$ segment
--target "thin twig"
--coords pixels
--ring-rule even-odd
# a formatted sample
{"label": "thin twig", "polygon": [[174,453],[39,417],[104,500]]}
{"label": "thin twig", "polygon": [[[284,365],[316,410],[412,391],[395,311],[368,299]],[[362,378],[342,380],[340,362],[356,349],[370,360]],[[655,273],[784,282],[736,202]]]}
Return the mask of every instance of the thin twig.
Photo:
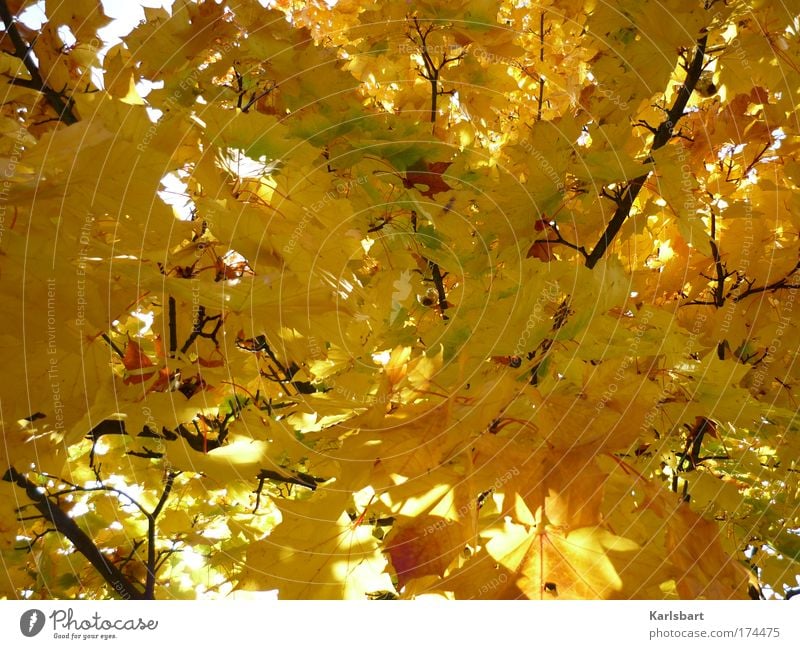
{"label": "thin twig", "polygon": [[[540,74],[539,83],[538,103],[537,114],[537,121],[541,121],[543,101],[543,95],[545,83],[545,79],[543,75]],[[543,10],[540,15],[540,62],[544,63],[544,23],[545,13]]]}
{"label": "thin twig", "polygon": [[563,238],[557,225],[554,223],[548,223],[548,226],[556,236],[556,239],[541,239],[534,242],[535,243],[560,244],[577,251],[586,259],[588,255],[584,247],[573,243]]}
{"label": "thin twig", "polygon": [[430,122],[435,125],[438,110],[437,106],[438,96],[451,93],[439,88],[440,73],[448,64],[461,60],[464,56],[463,48],[456,56],[448,56],[446,52],[442,54],[442,57],[438,64],[434,61],[428,46],[427,39],[436,26],[432,22],[425,30],[420,24],[419,19],[415,16],[413,20],[415,33],[419,38],[419,43],[413,34],[406,35],[418,48],[423,62],[424,69],[418,67],[419,75],[430,83],[431,89]]}
{"label": "thin twig", "polygon": [[792,284],[788,282],[800,268],[800,262],[799,260],[792,270],[783,278],[765,286],[757,287],[750,286],[748,289],[736,296],[732,297],[733,302],[737,302],[751,295],[763,292],[773,292],[780,289],[796,289],[800,288],[800,284]]}

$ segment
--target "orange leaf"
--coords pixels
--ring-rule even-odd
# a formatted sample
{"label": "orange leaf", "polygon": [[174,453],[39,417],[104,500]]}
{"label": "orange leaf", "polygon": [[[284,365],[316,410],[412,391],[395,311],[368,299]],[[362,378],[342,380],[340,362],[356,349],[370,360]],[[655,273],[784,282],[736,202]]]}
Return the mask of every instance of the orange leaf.
{"label": "orange leaf", "polygon": [[527,258],[535,257],[541,261],[546,262],[553,261],[555,257],[552,251],[552,244],[548,241],[535,241],[531,246],[527,254]]}
{"label": "orange leaf", "polygon": [[[129,340],[125,350],[123,361],[123,365],[128,372],[139,370],[153,366],[153,363],[146,354],[142,351],[140,346],[134,340]],[[124,379],[124,384],[136,384],[144,382],[154,375],[152,371],[148,373],[138,373],[126,376]]]}
{"label": "orange leaf", "polygon": [[203,367],[213,368],[214,367],[222,367],[225,363],[224,359],[212,360],[207,360],[200,357],[198,359],[198,363]]}
{"label": "orange leaf", "polygon": [[425,515],[400,523],[396,523],[386,542],[386,549],[396,572],[399,586],[403,587],[409,580],[428,575],[442,576],[447,568],[465,546],[463,527],[460,523],[437,516]]}
{"label": "orange leaf", "polygon": [[168,367],[162,367],[158,372],[158,379],[154,382],[149,391],[157,392],[161,392],[165,391],[169,385],[170,381],[170,371]]}

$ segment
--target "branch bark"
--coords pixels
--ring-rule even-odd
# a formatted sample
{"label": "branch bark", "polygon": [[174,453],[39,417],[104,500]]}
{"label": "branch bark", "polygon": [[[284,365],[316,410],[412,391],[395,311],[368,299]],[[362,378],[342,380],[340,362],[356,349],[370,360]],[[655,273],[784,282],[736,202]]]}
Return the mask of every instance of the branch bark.
{"label": "branch bark", "polygon": [[157,568],[156,564],[157,560],[156,553],[156,526],[157,520],[170,495],[175,479],[180,473],[170,471],[167,476],[164,490],[153,512],[147,515],[148,525],[148,546],[147,573],[145,589],[143,599],[155,599],[155,581]]}
{"label": "branch bark", "polygon": [[174,297],[170,296],[168,299],[168,316],[169,338],[169,357],[173,359],[177,349],[177,328],[176,301]]}
{"label": "branch bark", "polygon": [[[683,115],[689,99],[702,73],[707,41],[707,35],[703,35],[697,42],[693,58],[687,69],[686,77],[671,108],[667,113],[667,117],[655,130],[654,137],[650,152],[645,164],[653,162],[652,154],[666,144],[672,137],[675,126]],[[651,172],[647,171],[629,182],[622,192],[616,209],[604,232],[586,259],[587,268],[593,268],[604,255],[610,245],[619,232],[629,215],[635,201]]]}
{"label": "branch bark", "polygon": [[43,517],[54,525],[57,531],[66,537],[73,545],[91,564],[112,588],[117,593],[124,599],[144,599],[143,595],[134,585],[114,564],[110,563],[86,533],[42,491],[24,475],[18,472],[15,468],[10,467],[3,476],[3,480],[12,483],[25,490],[26,494]]}

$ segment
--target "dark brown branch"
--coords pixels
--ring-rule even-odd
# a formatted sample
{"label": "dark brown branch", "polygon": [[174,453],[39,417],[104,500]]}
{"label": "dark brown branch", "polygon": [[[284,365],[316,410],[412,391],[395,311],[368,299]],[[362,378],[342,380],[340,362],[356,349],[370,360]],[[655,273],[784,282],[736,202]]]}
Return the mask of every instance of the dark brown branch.
{"label": "dark brown branch", "polygon": [[379,224],[369,227],[367,230],[368,233],[371,233],[379,231],[382,229],[392,221],[390,220],[384,220],[379,223]]}
{"label": "dark brown branch", "polygon": [[[539,85],[537,117],[537,121],[541,121],[543,101],[543,95],[545,83],[545,78],[540,74]],[[544,23],[545,13],[543,10],[540,15],[540,62],[544,63]]]}
{"label": "dark brown branch", "polygon": [[145,459],[159,459],[163,458],[164,454],[163,452],[159,452],[149,449],[145,446],[143,451],[135,451],[131,450],[127,451],[127,455],[128,455]]}
{"label": "dark brown branch", "polygon": [[262,375],[275,382],[279,383],[284,389],[288,395],[292,394],[287,385],[291,385],[300,394],[310,394],[317,392],[317,388],[311,383],[306,381],[297,381],[293,380],[294,376],[299,372],[300,368],[293,360],[286,367],[277,357],[269,345],[265,336],[259,335],[253,342],[255,343],[253,347],[249,349],[242,346],[238,340],[236,342],[237,347],[250,351],[257,352],[264,351],[276,367],[269,367],[270,372],[261,371]]}
{"label": "dark brown branch", "polygon": [[220,447],[221,443],[216,439],[210,439],[202,433],[196,420],[192,422],[197,434],[193,434],[185,425],[181,424],[176,429],[178,433],[188,444],[192,449],[200,453],[206,454],[210,451]]}
{"label": "dark brown branch", "polygon": [[256,500],[252,514],[256,514],[260,506],[261,495],[265,482],[266,478],[259,477],[259,481],[257,487],[254,491],[256,495]]}
{"label": "dark brown branch", "polygon": [[120,569],[129,563],[135,556],[137,551],[145,541],[141,540],[134,540],[131,551],[128,556],[121,560],[118,565]]}
{"label": "dark brown branch", "polygon": [[57,498],[66,495],[77,493],[108,492],[116,495],[127,500],[138,509],[146,516],[147,512],[142,505],[132,498],[126,493],[116,488],[104,485],[94,487],[88,487],[72,486],[68,489],[64,489],[57,492],[47,494],[48,497]]}
{"label": "dark brown branch", "polygon": [[102,338],[112,349],[121,359],[125,359],[125,354],[104,331],[101,335]]}
{"label": "dark brown branch", "polygon": [[234,90],[237,94],[237,108],[241,109],[244,96],[243,78],[234,65],[233,69],[234,77],[238,86]]}
{"label": "dark brown branch", "polygon": [[52,523],[58,531],[70,541],[79,553],[83,555],[113,589],[117,593],[124,599],[143,599],[143,595],[125,575],[103,555],[88,535],[62,510],[43,492],[25,476],[11,467],[4,473],[3,480],[12,483],[25,490],[27,496],[44,518]]}
{"label": "dark brown branch", "polygon": [[32,47],[26,44],[16,25],[16,18],[12,16],[7,4],[6,0],[0,0],[0,16],[5,26],[5,31],[14,47],[13,55],[22,61],[31,77],[30,83],[25,86],[40,91],[49,104],[56,112],[60,120],[68,125],[76,123],[78,120],[73,111],[73,103],[71,99],[65,101],[61,94],[49,86],[42,77],[39,69],[31,55]]}
{"label": "dark brown branch", "polygon": [[172,490],[175,479],[181,472],[168,472],[164,490],[155,508],[151,513],[147,515],[148,525],[148,543],[147,574],[144,595],[144,599],[155,599],[154,591],[155,589],[156,565],[157,560],[155,543],[157,519],[166,503]]}
{"label": "dark brown branch", "polygon": [[251,107],[257,103],[261,99],[267,96],[271,93],[274,88],[271,87],[259,93],[255,92],[251,93],[251,97],[245,105],[241,109],[243,113],[247,113]]}
{"label": "dark brown branch", "polygon": [[245,103],[245,96],[247,92],[244,87],[244,78],[234,65],[233,70],[234,78],[236,82],[236,89],[226,84],[226,87],[230,88],[237,96],[237,106],[243,113],[247,113],[259,100],[268,95],[276,88],[276,84],[272,83],[266,90],[260,92],[256,90],[250,93],[250,98]]}
{"label": "dark brown branch", "polygon": [[[181,472],[168,472],[164,490],[156,506],[152,512],[148,512],[142,505],[123,491],[116,488],[101,484],[95,487],[82,487],[61,478],[44,473],[40,475],[44,477],[62,482],[69,487],[54,493],[38,494],[48,502],[52,503],[51,498],[57,498],[64,495],[82,492],[88,493],[102,491],[115,494],[131,503],[144,515],[148,522],[147,543],[148,541],[147,579],[143,595],[138,595],[137,599],[154,599],[155,575],[157,571],[156,567],[155,542],[157,520],[169,497],[175,479]],[[134,544],[132,555],[143,542],[137,540]],[[122,593],[117,586],[112,583],[116,591]],[[36,491],[36,486],[29,482]],[[89,543],[96,547],[89,538]],[[50,520],[45,512],[41,512]],[[130,556],[122,565],[130,560]]]}
{"label": "dark brown branch", "polygon": [[464,56],[463,50],[454,56],[448,56],[446,52],[442,54],[442,58],[438,63],[434,62],[428,47],[427,38],[434,29],[434,24],[430,24],[426,30],[422,28],[417,17],[413,17],[415,34],[419,37],[419,43],[414,35],[407,34],[408,38],[419,48],[425,70],[418,68],[420,76],[429,82],[431,86],[430,122],[435,125],[437,114],[437,108],[438,96],[451,93],[439,89],[440,72],[448,64],[461,60]]}
{"label": "dark brown branch", "polygon": [[[180,350],[181,355],[187,352],[198,337],[212,340],[218,348],[219,344],[216,337],[223,323],[221,315],[207,316],[205,312],[205,306],[198,306],[197,317],[193,325],[192,331],[183,345]],[[210,322],[215,322],[213,330],[209,332],[204,331],[205,325]]]}
{"label": "dark brown branch", "polygon": [[449,318],[445,312],[448,307],[447,297],[443,281],[443,276],[439,266],[437,263],[429,262],[432,274],[433,283],[437,292],[438,304],[441,314],[443,320],[449,320]]}
{"label": "dark brown branch", "polygon": [[738,302],[748,296],[763,292],[773,292],[782,289],[796,289],[800,288],[800,284],[790,284],[789,281],[792,277],[800,268],[800,261],[798,261],[794,268],[783,278],[765,286],[757,287],[750,286],[748,289],[732,298],[733,302]]}
{"label": "dark brown branch", "polygon": [[704,437],[709,431],[712,435],[716,435],[716,427],[713,421],[700,416],[694,426],[684,425],[688,432],[685,446],[678,460],[677,467],[677,471],[690,471],[696,469],[701,462],[700,453]]}
{"label": "dark brown branch", "polygon": [[715,266],[716,276],[713,280],[715,284],[713,291],[714,301],[715,306],[722,307],[725,301],[724,288],[724,283],[727,277],[723,263],[721,259],[717,244],[714,239],[710,239],[709,243],[714,261]]}
{"label": "dark brown branch", "polygon": [[769,139],[758,154],[755,157],[748,165],[745,169],[743,175],[744,179],[762,158],[772,144],[772,140]]}
{"label": "dark brown branch", "polygon": [[547,224],[556,236],[556,239],[541,239],[534,242],[535,243],[560,244],[577,251],[586,259],[588,255],[584,247],[573,243],[563,238],[556,223]]}
{"label": "dark brown branch", "polygon": [[177,326],[176,301],[174,297],[170,296],[168,300],[168,316],[169,338],[169,351],[170,357],[173,357],[177,349]]}
{"label": "dark brown branch", "polygon": [[[667,113],[667,117],[658,127],[655,132],[650,153],[644,164],[653,163],[653,153],[665,145],[672,137],[675,126],[682,116],[702,72],[708,35],[703,35],[698,41],[693,59],[688,67],[686,77],[683,84],[679,90],[673,105]],[[627,219],[635,201],[651,172],[648,171],[628,182],[622,194],[616,210],[600,238],[586,260],[586,266],[591,269],[599,262]]]}
{"label": "dark brown branch", "polygon": [[429,80],[431,87],[431,89],[430,123],[435,124],[438,111],[437,102],[438,104],[439,88],[439,72],[437,69]]}
{"label": "dark brown branch", "polygon": [[716,306],[716,302],[711,300],[692,300],[681,305],[682,306]]}
{"label": "dark brown branch", "polygon": [[[70,488],[54,492],[48,492],[46,496],[54,498],[59,498],[60,496],[77,493],[86,493],[103,491],[115,494],[126,499],[139,510],[142,514],[147,515],[145,508],[133,498],[120,489],[102,484],[94,487],[83,487],[67,480],[51,474],[40,471],[37,475],[66,485]],[[95,476],[99,475],[97,470],[95,470]],[[101,482],[99,476],[96,481]]]}
{"label": "dark brown branch", "polygon": [[646,120],[639,119],[634,125],[635,126],[643,127],[649,131],[654,135],[657,133],[658,129],[649,124]]}
{"label": "dark brown branch", "polygon": [[158,554],[157,562],[155,568],[157,573],[168,559],[174,554],[182,552],[182,549],[169,549],[167,550],[161,550]]}
{"label": "dark brown branch", "polygon": [[33,549],[33,546],[40,540],[44,538],[47,534],[57,532],[56,528],[47,528],[42,532],[36,533],[32,539],[21,546],[14,548],[19,551],[24,550],[30,553]]}
{"label": "dark brown branch", "polygon": [[430,119],[431,123],[435,123],[437,111],[438,87],[438,83],[439,71],[436,67],[428,50],[427,41],[427,37],[433,28],[432,24],[424,33],[417,18],[413,17],[415,30],[420,40],[418,44],[413,36],[409,35],[410,40],[419,47],[425,69],[419,71],[421,76],[427,80],[431,86],[431,98]]}

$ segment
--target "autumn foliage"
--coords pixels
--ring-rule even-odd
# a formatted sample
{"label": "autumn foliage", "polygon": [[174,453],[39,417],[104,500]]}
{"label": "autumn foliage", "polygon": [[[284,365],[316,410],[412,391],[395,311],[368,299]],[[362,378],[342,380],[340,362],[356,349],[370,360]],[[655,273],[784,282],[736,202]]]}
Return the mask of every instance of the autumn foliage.
{"label": "autumn foliage", "polygon": [[800,430],[798,426],[800,287],[800,20],[785,3],[750,0],[623,0],[619,2],[456,0],[406,2],[297,0],[176,1],[170,10],[153,10],[120,42],[105,43],[97,31],[109,23],[99,0],[45,1],[43,25],[30,21],[29,2],[2,0],[0,151],[0,357],[0,597],[172,598],[217,597],[276,589],[280,598],[748,598],[792,596],[800,568]]}

